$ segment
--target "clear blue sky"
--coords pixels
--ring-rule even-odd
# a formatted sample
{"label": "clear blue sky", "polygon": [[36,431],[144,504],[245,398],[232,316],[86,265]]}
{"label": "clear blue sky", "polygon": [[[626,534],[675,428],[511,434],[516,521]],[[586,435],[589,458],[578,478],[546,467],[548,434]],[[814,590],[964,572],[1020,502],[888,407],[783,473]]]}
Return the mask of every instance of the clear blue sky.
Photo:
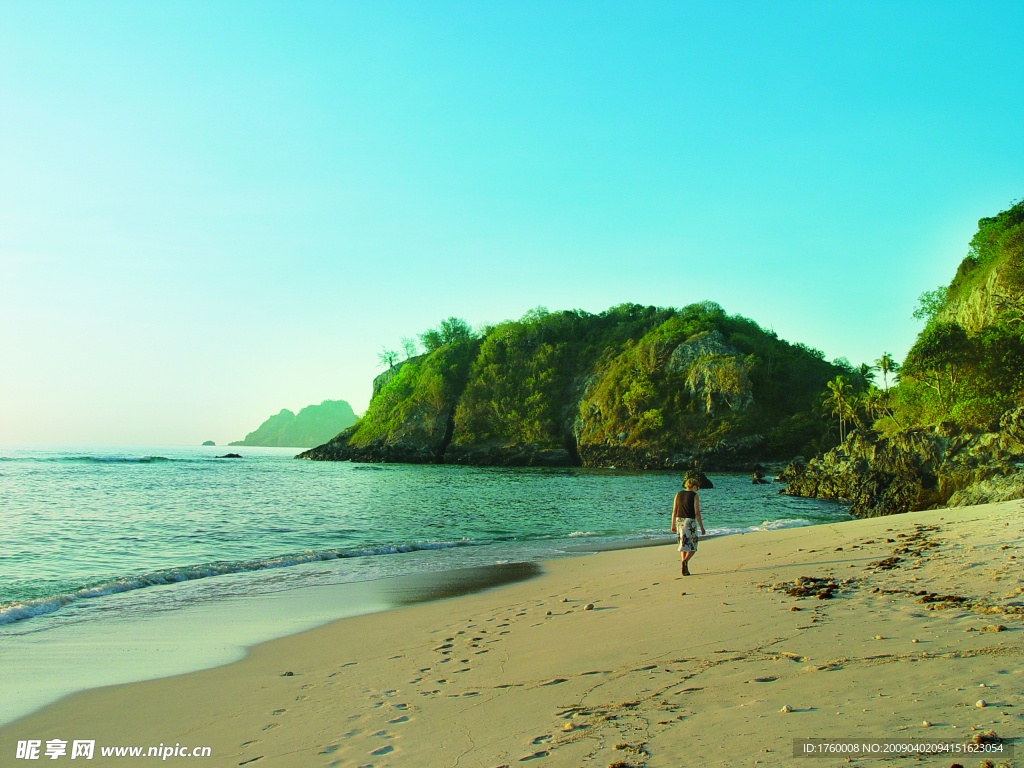
{"label": "clear blue sky", "polygon": [[624,301],[675,307],[708,298],[781,334],[858,363],[890,351],[902,358],[919,328],[910,316],[918,294],[950,280],[978,220],[1024,196],[1024,92],[1020,78],[1024,5],[1018,2],[422,3],[364,2],[19,2],[0,2],[0,441],[174,443],[238,440],[273,412],[338,397],[365,409],[380,350],[455,314],[475,325],[516,317],[535,306],[597,312]]}

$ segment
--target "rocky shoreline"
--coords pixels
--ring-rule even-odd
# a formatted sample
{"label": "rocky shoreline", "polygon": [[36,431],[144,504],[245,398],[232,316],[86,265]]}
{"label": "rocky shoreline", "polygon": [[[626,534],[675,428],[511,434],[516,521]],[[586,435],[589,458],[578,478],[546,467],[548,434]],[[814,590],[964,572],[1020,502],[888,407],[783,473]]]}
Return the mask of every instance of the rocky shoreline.
{"label": "rocky shoreline", "polygon": [[412,439],[391,441],[383,438],[366,445],[351,445],[348,430],[326,444],[299,454],[296,458],[313,460],[370,463],[449,464],[473,466],[510,467],[574,467],[652,470],[754,472],[770,464],[761,454],[764,438],[757,435],[732,441],[724,440],[706,449],[682,453],[609,444],[592,444],[579,446],[571,441],[565,448],[553,448],[532,444],[458,445],[442,440]]}
{"label": "rocky shoreline", "polygon": [[850,514],[858,518],[873,517],[951,506],[988,503],[1024,498],[1024,407],[1007,412],[987,430],[970,430],[951,422],[901,431],[889,436],[876,431],[860,429],[850,434],[842,445],[807,463],[795,460],[778,477],[789,485],[782,492],[788,495],[850,501]]}

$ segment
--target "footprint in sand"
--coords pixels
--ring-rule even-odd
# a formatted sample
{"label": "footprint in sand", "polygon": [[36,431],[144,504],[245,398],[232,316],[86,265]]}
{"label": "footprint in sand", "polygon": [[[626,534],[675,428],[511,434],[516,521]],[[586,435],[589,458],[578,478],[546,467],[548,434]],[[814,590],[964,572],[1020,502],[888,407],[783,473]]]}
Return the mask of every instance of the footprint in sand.
{"label": "footprint in sand", "polygon": [[396,724],[408,722],[409,718],[406,716],[400,716],[400,717],[390,720],[388,724]]}
{"label": "footprint in sand", "polygon": [[317,754],[324,755],[328,755],[332,754],[340,748],[341,744],[334,744],[326,747],[321,751]]}
{"label": "footprint in sand", "polygon": [[401,703],[397,704],[393,704],[392,707],[395,709],[402,711],[407,710],[409,705],[406,703]]}
{"label": "footprint in sand", "polygon": [[277,709],[279,710],[275,710],[270,714],[273,716],[281,715],[287,711],[286,709]]}
{"label": "footprint in sand", "polygon": [[263,731],[266,731],[274,729],[280,726],[279,725],[278,723],[271,723],[262,728]]}
{"label": "footprint in sand", "polygon": [[373,756],[382,756],[390,753],[394,751],[394,747],[387,745],[374,750],[370,754]]}
{"label": "footprint in sand", "polygon": [[519,762],[524,762],[549,756],[549,752],[545,750],[542,750],[529,755],[519,759]]}
{"label": "footprint in sand", "polygon": [[544,734],[533,739],[531,744],[538,745],[550,741],[553,737],[549,734]]}
{"label": "footprint in sand", "polygon": [[243,748],[249,746],[253,744],[258,743],[258,739],[254,740],[252,740],[245,742],[240,745],[240,748]]}
{"label": "footprint in sand", "polygon": [[262,759],[264,757],[262,756],[259,756],[243,761],[239,763],[240,766],[255,762]]}

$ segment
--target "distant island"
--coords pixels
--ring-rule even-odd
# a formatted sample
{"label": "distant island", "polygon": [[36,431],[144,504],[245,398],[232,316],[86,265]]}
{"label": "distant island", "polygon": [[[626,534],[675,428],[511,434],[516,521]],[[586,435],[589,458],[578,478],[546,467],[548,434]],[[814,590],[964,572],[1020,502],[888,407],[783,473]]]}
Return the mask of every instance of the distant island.
{"label": "distant island", "polygon": [[205,446],[215,446],[216,444],[215,442],[211,440],[206,440],[208,441],[205,441],[200,445]]}
{"label": "distant island", "polygon": [[268,418],[254,431],[247,434],[244,440],[229,443],[230,446],[251,446],[308,448],[325,443],[356,422],[357,418],[350,404],[343,400],[326,400],[318,405],[310,405],[301,409],[297,415],[289,409],[282,409],[279,413]]}

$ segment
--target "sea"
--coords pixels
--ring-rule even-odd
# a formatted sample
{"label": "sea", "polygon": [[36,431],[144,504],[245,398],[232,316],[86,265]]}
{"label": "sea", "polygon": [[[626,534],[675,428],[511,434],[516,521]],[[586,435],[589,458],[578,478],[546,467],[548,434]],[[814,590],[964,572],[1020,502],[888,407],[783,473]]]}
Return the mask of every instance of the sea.
{"label": "sea", "polygon": [[[253,644],[317,626],[332,620],[396,606],[395,591],[375,588],[375,584],[428,582],[448,572],[507,574],[510,580],[538,571],[514,565],[587,555],[604,549],[673,541],[669,528],[672,500],[682,481],[680,473],[573,468],[486,468],[440,465],[361,464],[296,460],[291,448],[147,446],[0,446],[0,698],[0,723],[9,722],[67,694],[87,688],[181,673],[237,660]],[[703,518],[709,535],[738,535],[849,519],[845,505],[779,495],[779,485],[753,485],[748,475],[710,474],[714,487],[701,492]],[[483,587],[502,581],[500,577],[477,579]],[[230,451],[242,458],[219,458]]]}

